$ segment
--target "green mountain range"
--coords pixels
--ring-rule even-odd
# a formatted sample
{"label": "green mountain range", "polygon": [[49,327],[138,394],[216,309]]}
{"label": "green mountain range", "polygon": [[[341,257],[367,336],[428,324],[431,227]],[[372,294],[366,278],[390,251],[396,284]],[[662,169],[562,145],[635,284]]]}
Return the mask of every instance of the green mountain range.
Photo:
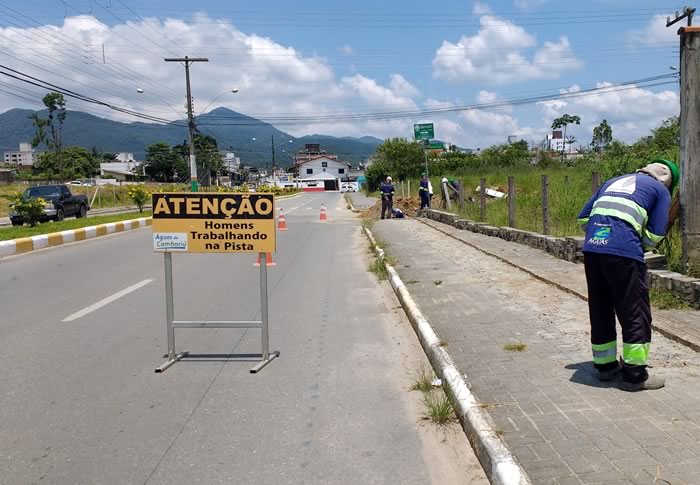
{"label": "green mountain range", "polygon": [[[356,165],[369,157],[383,140],[367,136],[359,138],[312,135],[296,138],[269,124],[225,108],[218,108],[196,118],[200,133],[216,137],[220,150],[235,152],[243,164],[262,167],[271,164],[271,136],[275,138],[276,166],[289,166],[293,163],[292,153],[303,149],[305,143],[319,143],[326,152],[336,154],[342,159]],[[68,111],[63,131],[64,146],[76,145],[109,153],[132,152],[138,161],[144,159],[146,145],[157,142],[165,142],[174,146],[187,140],[187,129],[181,126],[137,122],[129,123],[110,120],[78,111]],[[35,132],[30,119],[33,110],[13,109],[0,114],[0,151],[17,150],[19,143],[31,141]]]}

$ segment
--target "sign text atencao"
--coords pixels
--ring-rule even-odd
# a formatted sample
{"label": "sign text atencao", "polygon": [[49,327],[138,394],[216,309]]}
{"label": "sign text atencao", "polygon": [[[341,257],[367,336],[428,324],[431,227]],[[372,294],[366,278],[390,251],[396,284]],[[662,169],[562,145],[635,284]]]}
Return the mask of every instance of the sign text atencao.
{"label": "sign text atencao", "polygon": [[263,193],[198,193],[154,193],[152,197],[153,211],[153,242],[155,251],[171,252],[258,253],[275,252],[275,240],[274,195]]}

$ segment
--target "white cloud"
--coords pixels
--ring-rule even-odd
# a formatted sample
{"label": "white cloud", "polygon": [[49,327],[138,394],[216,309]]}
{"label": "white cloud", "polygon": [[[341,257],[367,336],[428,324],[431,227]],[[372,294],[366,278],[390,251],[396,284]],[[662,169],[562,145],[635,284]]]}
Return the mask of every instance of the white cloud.
{"label": "white cloud", "polygon": [[[180,55],[181,49],[172,42],[187,46],[190,56],[208,56],[211,62],[194,64],[191,73],[195,111],[199,112],[221,93],[238,87],[239,93],[221,96],[210,108],[224,106],[254,117],[274,115],[303,116],[339,113],[381,111],[388,107],[411,109],[417,106],[412,98],[419,95],[418,89],[400,74],[393,74],[387,86],[360,74],[340,79],[326,59],[304,53],[263,36],[244,33],[228,21],[221,21],[199,14],[192,23],[174,19],[145,19],[149,27],[140,22],[110,26],[89,15],[65,18],[62,25],[44,26],[40,29],[0,28],[0,47],[6,55],[19,58],[12,65],[29,74],[80,93],[140,112],[171,120],[184,118],[184,71],[178,63],[164,63],[163,57]],[[341,135],[411,135],[411,123],[404,121],[379,122],[370,123],[285,125],[280,128],[294,135],[318,133]],[[128,121],[138,121],[127,115],[68,99],[68,108],[93,112],[101,116]],[[0,92],[0,107],[37,107]],[[46,91],[15,82],[13,84],[31,90],[26,96],[39,100]],[[340,48],[346,55],[354,51],[347,45]],[[106,65],[102,64],[102,44],[106,51]],[[138,87],[145,91],[140,95],[135,92]]]}
{"label": "white cloud", "polygon": [[583,62],[574,55],[567,37],[563,36],[556,42],[547,41],[534,52],[534,56],[529,61],[526,51],[537,46],[535,37],[519,26],[510,21],[491,15],[483,15],[480,20],[480,31],[472,37],[463,36],[456,44],[445,40],[433,58],[433,77],[452,82],[476,81],[501,84],[537,79],[558,78],[563,72],[578,70],[583,66]]}
{"label": "white cloud", "polygon": [[[584,96],[540,103],[544,124],[551,124],[552,120],[566,113],[580,116],[582,123],[580,127],[570,127],[569,130],[576,135],[583,144],[589,142],[592,135],[592,129],[605,119],[612,125],[614,137],[631,143],[648,134],[650,130],[659,126],[664,119],[679,114],[679,98],[677,92],[670,90],[655,92],[648,89],[632,86],[624,90],[619,90],[614,84],[607,82],[599,82],[596,87],[605,88],[602,92]],[[575,85],[562,92],[579,92],[581,87]]]}
{"label": "white cloud", "polygon": [[347,55],[351,55],[354,53],[354,49],[349,45],[345,45],[340,48],[340,50],[341,52]]}
{"label": "white cloud", "polygon": [[475,15],[479,15],[479,16],[493,13],[491,8],[489,5],[478,0],[476,0],[474,3],[472,11],[474,16]]}
{"label": "white cloud", "polygon": [[413,98],[419,95],[420,93],[418,89],[401,75],[399,74],[393,74],[391,78],[390,86],[393,91],[397,94],[404,97]]}
{"label": "white cloud", "polygon": [[514,6],[520,10],[529,11],[533,10],[545,4],[548,0],[514,0]]}
{"label": "white cloud", "polygon": [[643,29],[637,29],[628,31],[624,36],[629,47],[647,46],[661,47],[668,43],[679,43],[678,29],[674,27],[666,28],[666,20],[668,15],[662,14],[657,14],[652,17]]}

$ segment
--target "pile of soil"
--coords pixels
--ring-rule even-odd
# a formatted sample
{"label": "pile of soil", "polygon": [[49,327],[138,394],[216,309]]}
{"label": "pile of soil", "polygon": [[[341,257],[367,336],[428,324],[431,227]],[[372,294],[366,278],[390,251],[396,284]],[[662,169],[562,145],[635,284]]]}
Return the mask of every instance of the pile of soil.
{"label": "pile of soil", "polygon": [[[393,200],[394,204],[393,203],[394,208],[398,208],[408,217],[415,217],[420,207],[420,199],[418,196],[408,197],[399,197],[395,196]],[[381,216],[381,199],[375,205],[371,207],[365,212],[364,217],[370,219],[379,219]]]}

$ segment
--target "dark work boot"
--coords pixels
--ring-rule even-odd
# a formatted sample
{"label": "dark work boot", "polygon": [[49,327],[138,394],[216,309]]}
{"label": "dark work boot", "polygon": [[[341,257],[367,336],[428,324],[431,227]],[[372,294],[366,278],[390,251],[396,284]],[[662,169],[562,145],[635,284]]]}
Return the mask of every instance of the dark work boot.
{"label": "dark work boot", "polygon": [[623,380],[620,385],[620,389],[630,392],[635,392],[645,390],[655,390],[663,388],[665,385],[665,378],[658,376],[649,376],[645,381],[637,383],[628,382]]}
{"label": "dark work boot", "polygon": [[598,379],[601,381],[606,382],[613,381],[618,377],[619,373],[619,368],[614,368],[612,369],[598,372]]}
{"label": "dark work boot", "polygon": [[598,379],[603,382],[614,381],[618,376],[620,371],[621,365],[620,363],[616,361],[613,366],[608,367],[607,368],[608,364],[604,365],[607,367],[603,370],[598,369]]}

